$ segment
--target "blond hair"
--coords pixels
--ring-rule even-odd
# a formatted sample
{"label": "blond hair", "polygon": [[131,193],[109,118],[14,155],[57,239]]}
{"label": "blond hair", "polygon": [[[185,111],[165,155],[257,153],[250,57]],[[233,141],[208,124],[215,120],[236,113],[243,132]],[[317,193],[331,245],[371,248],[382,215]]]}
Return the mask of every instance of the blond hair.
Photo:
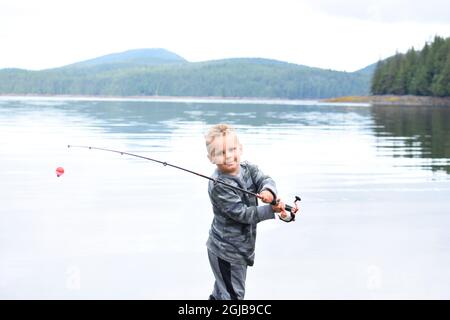
{"label": "blond hair", "polygon": [[231,126],[227,124],[218,124],[211,127],[206,134],[205,137],[206,146],[208,154],[212,153],[211,152],[211,145],[217,137],[224,137],[229,134],[233,134],[236,136],[236,140],[237,142],[237,137],[235,129]]}

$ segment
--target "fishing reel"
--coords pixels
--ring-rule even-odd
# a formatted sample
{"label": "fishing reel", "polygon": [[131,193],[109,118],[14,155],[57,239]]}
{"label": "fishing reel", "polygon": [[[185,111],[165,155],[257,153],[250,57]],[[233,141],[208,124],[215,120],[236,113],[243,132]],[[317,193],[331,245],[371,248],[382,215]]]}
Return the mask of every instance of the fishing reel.
{"label": "fishing reel", "polygon": [[292,214],[296,214],[294,213],[298,212],[299,208],[297,202],[302,200],[301,199],[299,196],[295,196],[294,206],[293,207],[286,204],[285,206],[285,210],[291,212]]}
{"label": "fishing reel", "polygon": [[[299,210],[298,204],[297,202],[301,201],[301,198],[299,196],[295,196],[294,206],[292,206],[285,204],[285,211],[290,212],[290,213],[287,218],[282,218],[280,215],[280,220],[284,221],[285,222],[290,222],[295,221],[295,215]],[[275,205],[279,202],[279,200],[275,200],[270,204]]]}

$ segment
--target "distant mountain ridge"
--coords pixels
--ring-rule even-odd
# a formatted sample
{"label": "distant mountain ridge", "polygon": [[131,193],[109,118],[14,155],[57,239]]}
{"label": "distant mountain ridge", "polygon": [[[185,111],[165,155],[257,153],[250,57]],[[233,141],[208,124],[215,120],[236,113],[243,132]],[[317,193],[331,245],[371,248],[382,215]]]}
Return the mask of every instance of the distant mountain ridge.
{"label": "distant mountain ridge", "polygon": [[190,62],[178,55],[165,49],[157,48],[153,49],[139,49],[110,54],[57,68],[38,71],[32,71],[17,69],[0,69],[0,94],[35,94],[80,95],[167,96],[242,97],[299,99],[324,98],[351,95],[365,95],[369,93],[370,81],[373,70],[369,68],[350,73],[316,68],[275,60],[260,58],[237,58],[197,62]]}
{"label": "distant mountain ridge", "polygon": [[184,58],[168,50],[160,48],[151,48],[149,49],[135,49],[117,53],[114,53],[83,61],[65,66],[65,68],[74,68],[91,67],[108,64],[116,64],[139,65],[155,65],[188,62]]}

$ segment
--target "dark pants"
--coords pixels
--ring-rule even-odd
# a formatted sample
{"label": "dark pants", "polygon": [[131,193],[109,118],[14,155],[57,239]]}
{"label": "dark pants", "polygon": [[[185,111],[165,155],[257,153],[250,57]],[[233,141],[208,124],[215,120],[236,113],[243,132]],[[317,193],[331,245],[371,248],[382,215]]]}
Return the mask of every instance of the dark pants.
{"label": "dark pants", "polygon": [[208,250],[208,255],[210,263],[215,279],[214,288],[210,298],[216,300],[240,300],[244,299],[245,289],[245,284],[247,269],[247,265],[237,264],[233,264],[218,257]]}

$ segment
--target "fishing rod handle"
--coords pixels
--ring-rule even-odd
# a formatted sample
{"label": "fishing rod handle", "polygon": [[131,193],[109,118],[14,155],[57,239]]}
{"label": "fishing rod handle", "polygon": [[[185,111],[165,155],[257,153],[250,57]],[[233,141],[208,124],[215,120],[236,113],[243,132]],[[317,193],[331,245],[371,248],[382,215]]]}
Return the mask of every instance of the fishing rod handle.
{"label": "fishing rod handle", "polygon": [[[291,212],[292,214],[292,211],[293,207],[289,205],[285,204],[285,210]],[[273,205],[277,205],[278,201],[276,200],[274,200],[269,204]]]}

